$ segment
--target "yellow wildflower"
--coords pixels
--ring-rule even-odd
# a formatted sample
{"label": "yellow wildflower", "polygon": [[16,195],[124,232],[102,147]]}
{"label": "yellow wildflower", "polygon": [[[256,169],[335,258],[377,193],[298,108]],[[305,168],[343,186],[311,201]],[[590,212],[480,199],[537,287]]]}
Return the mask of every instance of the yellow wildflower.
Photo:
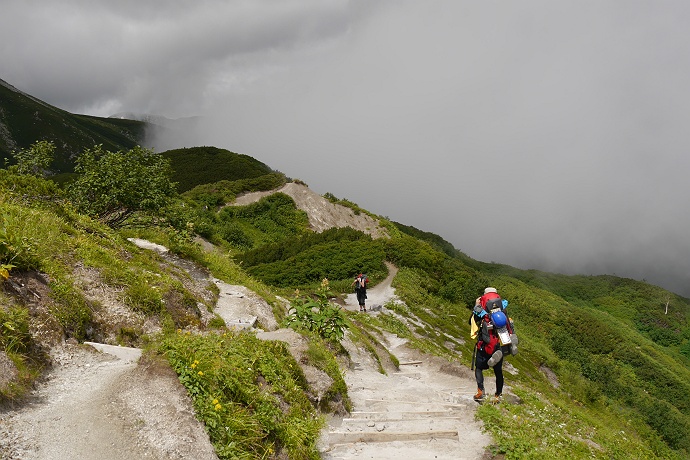
{"label": "yellow wildflower", "polygon": [[199,371],[198,374],[199,376],[203,376],[204,375],[202,371]]}
{"label": "yellow wildflower", "polygon": [[223,407],[219,404],[216,404],[215,406],[215,410],[217,411],[221,409]]}

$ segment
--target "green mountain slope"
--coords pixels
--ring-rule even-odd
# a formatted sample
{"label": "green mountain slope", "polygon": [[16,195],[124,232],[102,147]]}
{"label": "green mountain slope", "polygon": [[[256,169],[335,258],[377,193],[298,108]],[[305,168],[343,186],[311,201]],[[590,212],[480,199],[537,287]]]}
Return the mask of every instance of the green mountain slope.
{"label": "green mountain slope", "polygon": [[26,148],[38,140],[52,140],[56,146],[56,159],[52,167],[55,172],[71,172],[73,168],[73,157],[85,149],[101,143],[106,150],[117,151],[144,144],[145,135],[147,124],[139,121],[105,118],[72,114],[37,99],[20,91],[4,81],[0,80],[0,155],[12,161],[12,152],[19,149]]}
{"label": "green mountain slope", "polygon": [[[12,154],[15,150],[26,148],[38,140],[52,140],[56,146],[55,160],[51,166],[54,173],[68,173],[73,171],[75,158],[86,149],[102,143],[104,150],[114,151],[127,150],[137,145],[146,146],[147,129],[155,127],[148,122],[131,119],[96,117],[69,113],[42,101],[21,91],[0,79],[0,155],[10,164],[15,163]],[[182,193],[197,186],[226,180],[253,179],[276,173],[265,164],[249,156],[214,147],[195,147],[169,150],[161,153],[170,160],[174,173],[172,178]]]}
{"label": "green mountain slope", "polygon": [[239,154],[214,147],[195,147],[191,148],[173,149],[161,153],[164,157],[169,158],[174,172],[172,178],[174,182],[178,183],[178,191],[183,192],[190,190],[199,185],[215,183],[223,180],[232,181],[243,179],[254,179],[273,172],[267,165],[247,155]]}
{"label": "green mountain slope", "polygon": [[[559,452],[558,443],[566,443],[584,451],[571,458],[584,458],[593,453],[571,439],[583,418],[598,432],[587,437],[602,450],[593,456],[614,459],[621,430],[629,437],[625,448],[642,452],[638,458],[684,458],[690,447],[690,300],[646,283],[612,276],[569,276],[525,270],[472,260],[436,235],[382,219],[393,238],[372,240],[358,232],[327,231],[317,237],[308,233],[296,234],[273,218],[271,226],[263,226],[264,239],[255,238],[252,248],[226,240],[229,250],[246,271],[271,286],[313,288],[326,276],[335,289],[347,293],[351,276],[362,265],[376,282],[386,275],[381,269],[385,260],[395,263],[400,269],[394,284],[405,305],[389,305],[397,317],[366,318],[365,325],[374,337],[382,328],[410,339],[418,348],[469,364],[473,344],[469,343],[468,308],[487,285],[495,285],[510,303],[509,312],[515,321],[521,341],[520,355],[506,359],[514,368],[507,371],[509,383],[523,404],[481,409],[480,413],[506,453],[521,449],[543,451],[542,458],[551,458]],[[271,215],[268,196],[257,204],[214,212],[221,228],[244,228],[246,217],[263,205],[267,216]],[[559,417],[566,424],[553,442],[549,438],[554,427],[540,426],[537,408],[552,413],[554,424]],[[537,440],[525,426],[512,426],[505,420],[526,419],[536,430],[543,430]]]}
{"label": "green mountain slope", "polygon": [[[665,458],[690,458],[690,300],[644,282],[611,276],[569,276],[472,260],[437,235],[373,215],[388,232],[381,239],[351,228],[335,228],[315,234],[304,211],[291,196],[276,192],[245,206],[229,206],[240,192],[276,189],[288,179],[251,157],[209,147],[164,152],[173,164],[183,193],[171,206],[116,232],[75,213],[62,203],[70,199],[48,182],[0,171],[0,264],[14,265],[9,274],[45,273],[53,281],[55,308],[35,318],[25,304],[7,301],[0,311],[1,349],[27,370],[40,358],[28,325],[53,323],[58,335],[83,341],[91,332],[117,327],[97,323],[70,270],[81,265],[102,271],[103,279],[120,287],[137,309],[166,323],[168,328],[202,327],[191,312],[199,299],[165,274],[157,274],[156,263],[134,259],[123,247],[122,236],[138,236],[163,244],[178,255],[193,258],[235,283],[249,284],[274,304],[276,296],[291,298],[296,290],[315,293],[326,277],[336,302],[349,292],[353,274],[364,269],[374,284],[386,277],[386,263],[394,263],[399,270],[392,284],[402,302],[386,305],[386,312],[375,316],[352,312],[345,317],[350,330],[373,355],[386,353],[375,342],[384,332],[397,334],[418,349],[470,367],[474,343],[469,338],[469,308],[487,285],[495,286],[507,301],[520,341],[519,354],[506,358],[505,374],[510,396],[501,406],[481,405],[476,412],[494,438],[494,453],[510,458]],[[341,213],[344,222],[359,206],[336,208],[337,199],[328,194],[332,208],[323,208],[322,221],[330,213]],[[138,330],[120,332],[131,344],[139,345],[152,339]],[[200,234],[218,248],[212,255],[202,254],[194,238]],[[28,388],[32,378],[27,371],[18,384]],[[276,319],[283,320],[286,312],[276,306]]]}

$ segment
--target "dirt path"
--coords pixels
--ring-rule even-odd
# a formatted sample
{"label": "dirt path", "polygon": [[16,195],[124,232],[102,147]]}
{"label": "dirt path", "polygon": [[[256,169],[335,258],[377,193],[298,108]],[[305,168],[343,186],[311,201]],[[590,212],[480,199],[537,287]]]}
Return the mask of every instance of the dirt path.
{"label": "dirt path", "polygon": [[[371,288],[367,289],[367,293],[366,306],[368,310],[376,311],[380,311],[387,302],[396,300],[395,291],[392,286],[393,279],[398,272],[398,268],[393,264],[386,262],[388,270],[388,276],[381,282]],[[345,299],[345,309],[352,311],[359,311],[359,306],[355,293],[349,293]]]}
{"label": "dirt path", "polygon": [[[126,353],[122,358],[101,352],[88,345],[66,345],[53,351],[54,367],[34,392],[29,403],[16,411],[0,412],[0,460],[48,460],[191,459],[218,459],[202,424],[196,420],[190,400],[174,374],[167,366],[142,360],[137,361]],[[421,355],[406,347],[404,341],[390,334],[384,344],[402,363],[400,372],[379,373],[371,357],[357,349],[348,338],[345,342],[355,366],[344,374],[355,409],[349,418],[331,420],[320,441],[324,459],[400,459],[401,455],[411,459],[481,459],[488,441],[473,418],[475,408],[471,398],[475,385],[467,369],[449,367],[437,358]],[[243,286],[236,286],[214,280],[220,291],[216,312],[231,326],[249,327],[246,323],[257,319],[262,326],[276,327],[269,304]],[[389,277],[368,291],[368,307],[382,306],[396,297],[390,283],[398,270],[389,265]],[[262,333],[268,338],[290,341],[293,336],[294,348],[305,345],[294,338],[295,332],[278,330],[271,333]],[[316,387],[325,376],[312,372],[307,379]],[[346,300],[346,309],[359,310],[353,293]],[[375,307],[372,315],[381,314]],[[163,252],[164,248],[148,247]]]}
{"label": "dirt path", "polygon": [[[388,370],[387,375],[379,373],[377,364],[369,354],[359,349],[347,338],[344,343],[355,365],[344,374],[354,409],[350,416],[344,419],[332,418],[322,435],[320,449],[324,459],[365,459],[390,460],[413,459],[417,460],[434,459],[481,459],[487,457],[486,448],[492,440],[482,432],[480,424],[473,419],[477,404],[471,399],[477,387],[473,374],[465,367],[448,363],[442,359],[421,353],[406,346],[406,340],[387,333],[383,344],[400,362],[400,371]],[[391,282],[398,270],[389,264],[389,277],[368,291],[368,315],[379,315],[383,304],[397,300]],[[355,295],[346,298],[346,309],[355,311],[359,309]]]}
{"label": "dirt path", "polygon": [[381,226],[378,221],[365,213],[357,212],[347,207],[332,203],[306,186],[295,182],[290,182],[277,189],[269,191],[248,193],[238,197],[231,205],[247,205],[255,202],[266,196],[276,193],[283,193],[293,198],[298,208],[307,213],[311,230],[319,232],[334,227],[350,227],[370,235],[374,238],[384,237],[388,235],[386,229]]}
{"label": "dirt path", "polygon": [[195,419],[189,398],[172,371],[167,368],[149,363],[138,363],[99,352],[87,345],[66,345],[61,349],[54,350],[54,368],[32,396],[31,402],[20,410],[0,414],[0,451],[2,460],[50,460],[193,459],[218,459],[203,426]]}

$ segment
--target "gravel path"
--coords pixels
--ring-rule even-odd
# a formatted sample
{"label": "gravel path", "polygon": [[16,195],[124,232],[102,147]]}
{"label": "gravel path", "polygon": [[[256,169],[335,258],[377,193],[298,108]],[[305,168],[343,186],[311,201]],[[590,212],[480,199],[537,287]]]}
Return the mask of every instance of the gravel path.
{"label": "gravel path", "polygon": [[16,411],[0,412],[0,451],[2,460],[40,460],[203,459],[218,459],[202,425],[195,419],[190,401],[173,372],[161,365],[134,362],[97,351],[89,345],[67,345],[54,351],[54,367],[33,393],[29,404]]}

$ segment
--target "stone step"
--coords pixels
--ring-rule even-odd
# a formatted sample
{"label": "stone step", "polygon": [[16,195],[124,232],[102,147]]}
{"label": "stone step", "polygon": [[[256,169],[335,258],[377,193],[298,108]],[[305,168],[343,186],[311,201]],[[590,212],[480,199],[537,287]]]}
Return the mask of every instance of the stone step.
{"label": "stone step", "polygon": [[142,350],[138,348],[125,347],[94,342],[84,342],[84,344],[89,345],[97,350],[101,352],[110,354],[128,363],[133,363],[138,361],[142,354]]}
{"label": "stone step", "polygon": [[407,442],[403,441],[383,442],[370,444],[360,443],[351,443],[337,444],[322,452],[322,459],[327,460],[371,459],[382,460],[467,460],[479,458],[479,456],[468,452],[457,439],[446,439],[438,438],[431,441],[413,441]]}
{"label": "stone step", "polygon": [[458,440],[459,436],[459,427],[451,428],[449,427],[437,429],[422,429],[417,431],[409,430],[395,430],[385,428],[379,432],[374,426],[368,430],[356,431],[342,431],[340,430],[329,432],[327,436],[327,443],[332,447],[341,444],[364,443],[373,443],[414,441],[438,439],[445,439]]}
{"label": "stone step", "polygon": [[429,411],[434,412],[450,410],[465,410],[470,404],[470,400],[463,400],[456,397],[453,402],[446,402],[435,400],[428,401],[414,400],[399,400],[377,399],[368,399],[364,400],[364,406],[375,411],[384,412],[382,411],[395,412],[418,412]]}
{"label": "stone step", "polygon": [[397,372],[393,374],[391,374],[397,377],[404,377],[416,380],[420,380],[422,378],[422,374],[419,372],[412,372],[407,371],[403,372]]}
{"label": "stone step", "polygon": [[238,319],[231,319],[223,318],[228,328],[237,330],[246,329],[251,329],[255,327],[258,317],[254,316]]}
{"label": "stone step", "polygon": [[431,417],[407,419],[385,419],[379,420],[348,418],[343,419],[341,425],[333,431],[344,432],[381,432],[385,431],[404,432],[423,432],[457,430],[462,424],[463,417]]}
{"label": "stone step", "polygon": [[429,411],[431,410],[415,411],[353,411],[348,418],[343,419],[343,421],[348,420],[404,420],[428,418],[436,418],[453,417],[460,412],[454,409],[447,409],[449,410]]}

